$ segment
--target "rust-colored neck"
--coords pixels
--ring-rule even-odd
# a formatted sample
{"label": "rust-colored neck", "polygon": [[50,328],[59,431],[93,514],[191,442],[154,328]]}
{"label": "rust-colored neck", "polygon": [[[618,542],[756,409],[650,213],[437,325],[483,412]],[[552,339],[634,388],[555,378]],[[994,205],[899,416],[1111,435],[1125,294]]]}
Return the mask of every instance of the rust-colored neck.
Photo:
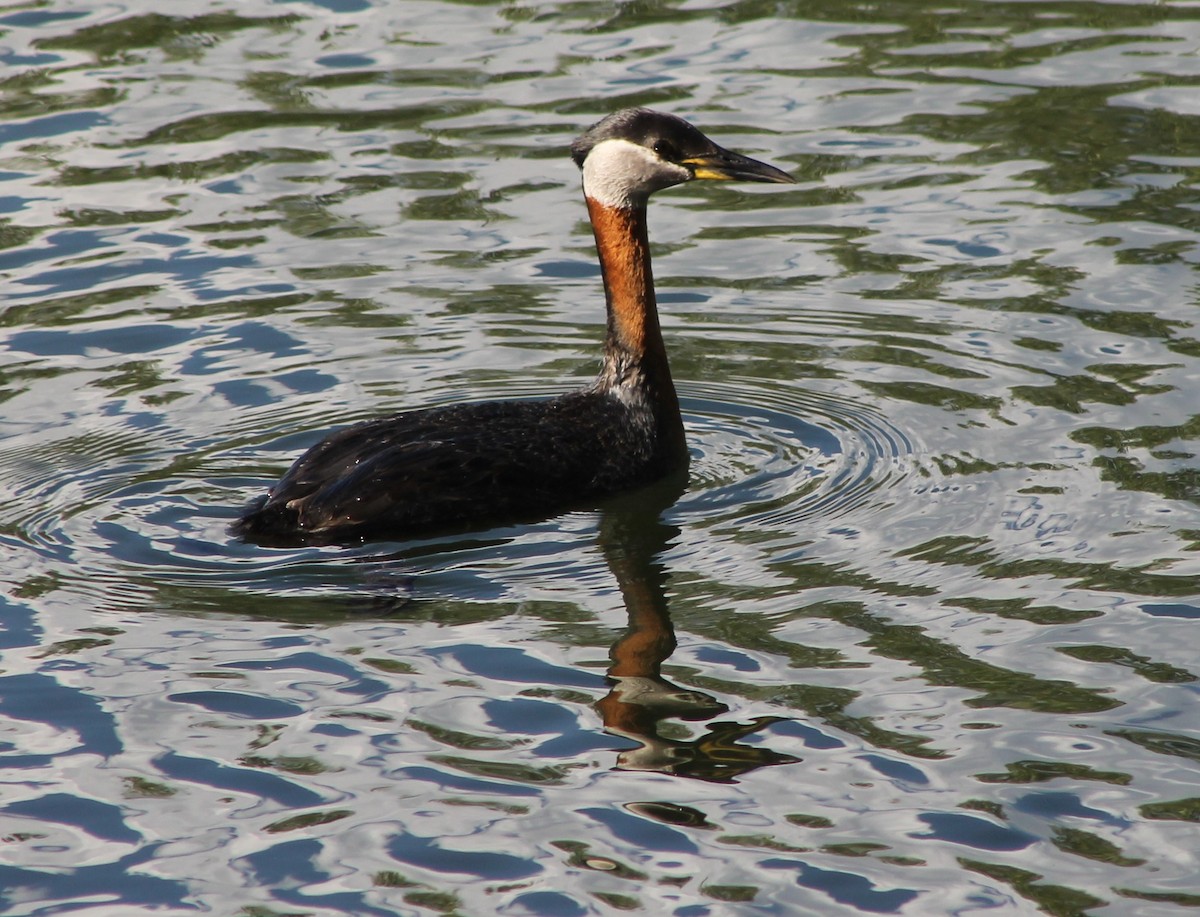
{"label": "rust-colored neck", "polygon": [[608,311],[608,348],[621,350],[625,355],[639,361],[647,356],[666,360],[657,313],[650,257],[645,204],[629,208],[609,207],[588,196],[587,204],[596,241],[606,294]]}
{"label": "rust-colored neck", "polygon": [[660,433],[671,438],[671,447],[683,451],[682,422],[658,318],[650,256],[645,202],[626,207],[611,207],[587,196],[586,200],[596,242],[607,301],[607,330],[604,364],[599,385],[608,389],[633,388],[652,403],[660,423]]}

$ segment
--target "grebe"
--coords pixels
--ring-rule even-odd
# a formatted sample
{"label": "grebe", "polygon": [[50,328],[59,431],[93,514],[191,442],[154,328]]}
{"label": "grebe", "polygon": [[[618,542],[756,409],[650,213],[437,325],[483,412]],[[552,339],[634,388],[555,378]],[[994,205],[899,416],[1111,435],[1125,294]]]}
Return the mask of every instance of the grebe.
{"label": "grebe", "polygon": [[689,123],[675,116],[643,109],[625,109],[602,119],[572,143],[571,156],[582,172],[583,188],[598,252],[607,305],[607,332],[600,376],[585,389],[546,400],[478,402],[415,410],[360,423],[332,434],[305,452],[270,492],[250,505],[232,528],[243,539],[265,545],[339,543],[431,533],[541,517],[651,482],[688,464],[683,424],[657,316],[646,219],[649,194],[690,180],[734,180],[793,183],[794,179],[780,169],[721,148]]}

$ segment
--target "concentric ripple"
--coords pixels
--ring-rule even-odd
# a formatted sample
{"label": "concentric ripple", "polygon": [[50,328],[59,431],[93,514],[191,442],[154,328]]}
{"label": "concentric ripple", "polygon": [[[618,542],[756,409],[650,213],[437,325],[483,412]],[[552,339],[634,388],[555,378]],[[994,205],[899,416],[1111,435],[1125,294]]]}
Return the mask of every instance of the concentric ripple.
{"label": "concentric ripple", "polygon": [[[232,543],[225,527],[249,494],[270,483],[273,454],[281,470],[313,435],[295,431],[270,444],[246,445],[255,423],[292,431],[321,429],[325,421],[295,416],[302,409],[294,407],[281,422],[278,407],[219,419],[224,429],[199,431],[158,422],[154,434],[176,459],[166,462],[139,439],[141,449],[131,448],[128,425],[115,421],[98,431],[86,448],[54,439],[28,447],[21,461],[10,461],[3,485],[25,509],[8,520],[9,536],[70,564],[58,571],[60,585],[105,607],[155,605],[163,601],[163,590],[188,592],[199,606],[207,606],[227,588],[277,591],[293,596],[361,590],[363,583],[350,558],[377,554],[379,545],[348,553],[334,549],[262,550]],[[914,447],[910,436],[873,411],[846,398],[800,385],[765,384],[759,380],[733,378],[719,382],[682,384],[681,391],[692,458],[687,489],[667,514],[682,527],[716,531],[795,531],[800,523],[888,505],[880,495],[908,476]],[[532,578],[581,580],[606,575],[587,546],[593,541],[597,515],[585,511],[485,533],[484,549],[469,539],[415,546],[426,585],[434,586],[428,575],[459,571],[434,591],[456,593],[455,582],[468,599],[505,591],[503,584],[481,585],[482,569],[494,569],[500,581]],[[64,452],[72,456],[113,455],[102,473],[69,472],[61,458]],[[535,386],[518,384],[506,396],[535,396]],[[250,453],[267,476],[246,472]],[[56,476],[44,473],[48,464],[59,468]],[[414,556],[401,565],[412,570]]]}
{"label": "concentric ripple", "polygon": [[692,383],[681,386],[692,458],[689,490],[675,509],[686,519],[708,524],[770,527],[785,526],[816,517],[834,518],[863,507],[908,475],[915,446],[909,435],[872,410],[843,397],[799,387],[769,387],[756,380],[734,379],[720,383]]}

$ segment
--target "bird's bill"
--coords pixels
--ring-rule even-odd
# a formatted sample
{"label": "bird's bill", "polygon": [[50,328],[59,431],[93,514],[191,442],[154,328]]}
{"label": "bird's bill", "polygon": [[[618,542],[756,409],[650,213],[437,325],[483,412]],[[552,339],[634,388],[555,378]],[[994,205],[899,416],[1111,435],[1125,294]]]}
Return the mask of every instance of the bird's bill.
{"label": "bird's bill", "polygon": [[693,179],[702,180],[771,182],[778,183],[796,183],[796,180],[787,173],[773,166],[716,146],[713,151],[680,162],[691,170]]}

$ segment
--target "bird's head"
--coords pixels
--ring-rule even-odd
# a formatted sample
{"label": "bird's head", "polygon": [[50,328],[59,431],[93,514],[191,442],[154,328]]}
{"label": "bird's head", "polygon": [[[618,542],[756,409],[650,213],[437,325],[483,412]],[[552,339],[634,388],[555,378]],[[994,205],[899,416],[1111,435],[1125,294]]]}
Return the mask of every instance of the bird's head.
{"label": "bird's head", "polygon": [[780,169],[720,147],[687,121],[672,115],[639,108],[617,111],[592,126],[571,145],[572,158],[582,171],[585,195],[607,206],[627,208],[644,204],[648,195],[664,188],[694,180],[745,181],[794,183],[794,179]]}

